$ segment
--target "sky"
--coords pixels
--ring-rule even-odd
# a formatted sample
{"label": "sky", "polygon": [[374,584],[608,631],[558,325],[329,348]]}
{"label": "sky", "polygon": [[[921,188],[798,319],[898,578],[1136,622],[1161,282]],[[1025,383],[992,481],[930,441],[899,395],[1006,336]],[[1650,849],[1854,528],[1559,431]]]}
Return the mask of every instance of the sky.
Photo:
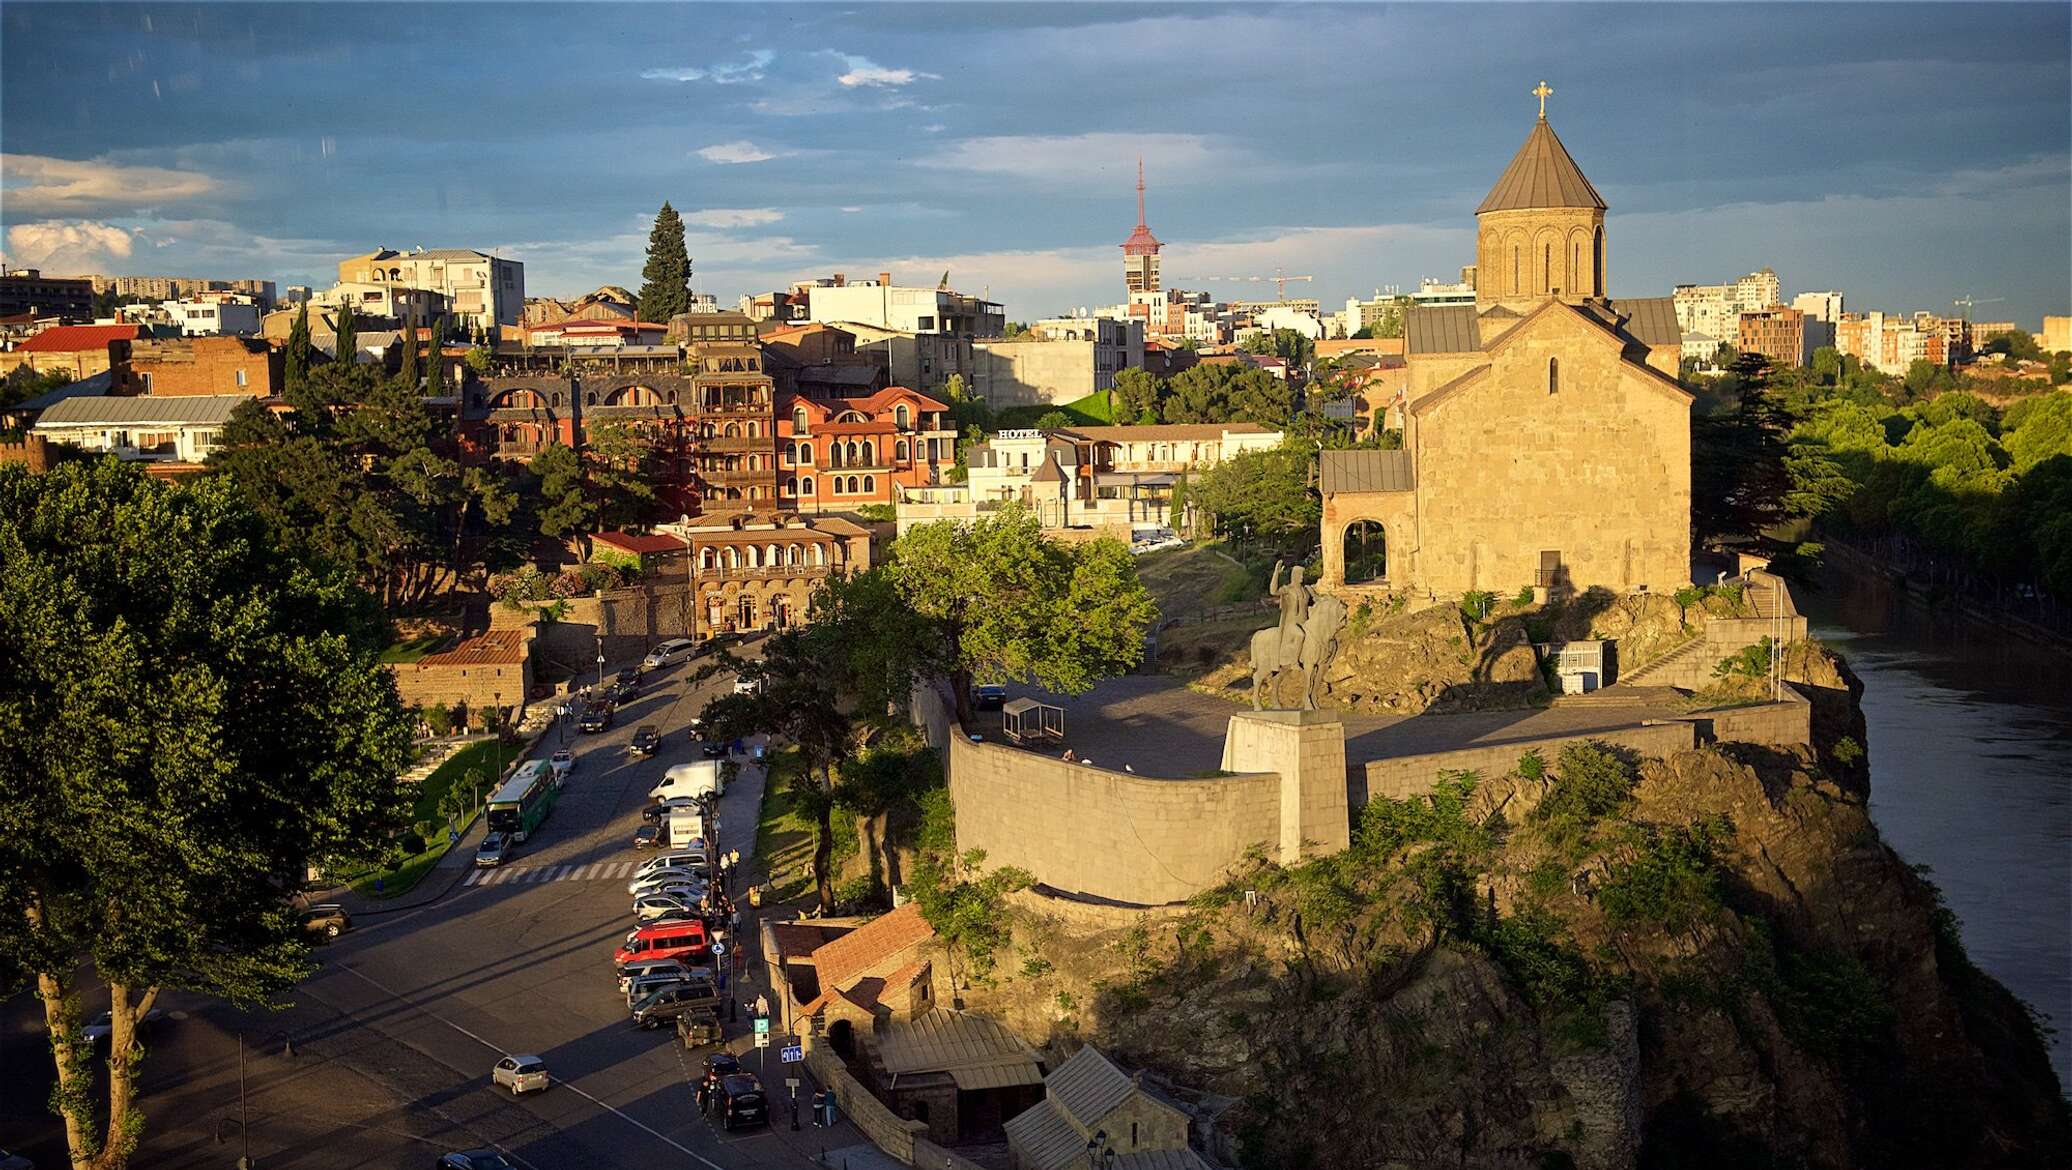
{"label": "sky", "polygon": [[1550,121],[1606,201],[1612,295],[1647,297],[1772,266],[1788,292],[1842,289],[1850,308],[1941,311],[1970,294],[1975,318],[2026,323],[2072,310],[2072,5],[1104,5],[230,4],[187,6],[8,3],[0,9],[0,224],[7,262],[62,272],[264,278],[327,287],[341,258],[377,247],[472,247],[525,261],[528,293],[574,297],[606,282],[637,289],[649,224],[664,199],[685,215],[696,290],[733,298],[837,272],[985,292],[1021,320],[1122,300],[1120,244],[1135,222],[1135,161],[1143,156],[1167,285],[1261,298],[1273,285],[1204,277],[1312,275],[1287,287],[1332,306],[1473,262],[1472,211],[1530,131],[1543,78]]}

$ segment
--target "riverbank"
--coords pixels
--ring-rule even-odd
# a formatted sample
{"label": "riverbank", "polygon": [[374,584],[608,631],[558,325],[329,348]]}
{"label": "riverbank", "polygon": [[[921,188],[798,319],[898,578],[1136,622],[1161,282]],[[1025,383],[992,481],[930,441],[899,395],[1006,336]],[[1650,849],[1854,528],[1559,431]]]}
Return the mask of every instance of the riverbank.
{"label": "riverbank", "polygon": [[1899,599],[1928,615],[1958,618],[1992,628],[2054,650],[2072,652],[2072,634],[2028,618],[2010,610],[1909,575],[1908,570],[1842,541],[1826,538],[1822,544],[1823,571],[1881,578]]}

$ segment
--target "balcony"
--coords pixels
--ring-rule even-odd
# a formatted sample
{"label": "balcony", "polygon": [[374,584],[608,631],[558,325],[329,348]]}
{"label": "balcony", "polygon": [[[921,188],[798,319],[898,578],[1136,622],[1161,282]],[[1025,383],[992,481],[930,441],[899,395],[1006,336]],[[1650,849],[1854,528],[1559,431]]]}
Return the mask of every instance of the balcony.
{"label": "balcony", "polygon": [[702,568],[696,570],[696,579],[700,581],[791,579],[825,577],[831,566],[801,564],[769,567]]}
{"label": "balcony", "polygon": [[762,402],[703,402],[696,408],[700,414],[712,416],[772,417],[773,406],[769,401]]}
{"label": "balcony", "polygon": [[746,436],[710,436],[697,438],[697,445],[702,450],[716,452],[760,452],[773,450],[777,439],[767,436],[750,437]]}
{"label": "balcony", "polygon": [[695,469],[696,476],[709,483],[726,486],[744,486],[762,484],[774,487],[776,476],[775,468],[750,470],[746,469],[710,469],[700,466]]}

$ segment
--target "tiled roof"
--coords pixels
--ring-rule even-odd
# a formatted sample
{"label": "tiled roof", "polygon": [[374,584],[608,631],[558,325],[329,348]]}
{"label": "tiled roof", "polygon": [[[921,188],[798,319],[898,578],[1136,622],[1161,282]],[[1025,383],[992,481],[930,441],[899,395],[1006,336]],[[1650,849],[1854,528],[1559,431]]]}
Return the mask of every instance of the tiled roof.
{"label": "tiled roof", "polygon": [[830,941],[827,927],[794,923],[772,923],[769,928],[778,953],[783,956],[785,962],[814,963],[813,952]]}
{"label": "tiled roof", "polygon": [[908,1021],[895,1021],[880,1027],[874,1038],[875,1054],[887,1072],[893,1075],[949,1071],[963,1089],[1044,1083],[1038,1056],[994,1018],[936,1008]]}
{"label": "tiled roof", "polygon": [[1543,116],[1537,121],[1526,140],[1475,213],[1524,209],[1579,208],[1605,209],[1606,204],[1575,163]]}
{"label": "tiled roof", "polygon": [[84,325],[56,326],[42,331],[22,343],[17,349],[23,352],[74,352],[106,348],[110,342],[135,340],[141,334],[141,326],[132,325]]}
{"label": "tiled roof", "polygon": [[487,631],[464,641],[450,650],[425,656],[416,662],[418,667],[438,667],[492,665],[515,665],[523,662],[526,654],[525,631],[507,629]]}
{"label": "tiled roof", "polygon": [[798,381],[819,384],[869,386],[885,373],[874,364],[869,365],[845,363],[821,363],[801,367],[795,376]]}
{"label": "tiled roof", "polygon": [[1409,452],[1401,450],[1362,450],[1325,450],[1320,453],[1320,491],[1327,496],[1341,492],[1380,492],[1413,490],[1415,486],[1414,466]]}
{"label": "tiled roof", "polygon": [[1087,1044],[1065,1061],[1046,1078],[1047,1095],[1066,1113],[1083,1127],[1092,1127],[1124,1101],[1135,1086],[1130,1077],[1092,1046]]}
{"label": "tiled roof", "polygon": [[57,401],[44,410],[37,420],[37,428],[70,425],[121,424],[214,425],[226,422],[239,404],[254,401],[250,395],[138,396],[83,395]]}
{"label": "tiled roof", "polygon": [[896,953],[932,937],[934,932],[922,916],[918,905],[910,902],[818,948],[813,955],[823,990],[839,988]]}
{"label": "tiled roof", "polygon": [[1481,348],[1475,305],[1412,306],[1404,313],[1404,328],[1407,352],[1411,354],[1476,352]]}
{"label": "tiled roof", "polygon": [[676,537],[663,534],[641,534],[618,531],[604,531],[596,534],[592,541],[638,555],[680,551],[686,548],[685,542]]}

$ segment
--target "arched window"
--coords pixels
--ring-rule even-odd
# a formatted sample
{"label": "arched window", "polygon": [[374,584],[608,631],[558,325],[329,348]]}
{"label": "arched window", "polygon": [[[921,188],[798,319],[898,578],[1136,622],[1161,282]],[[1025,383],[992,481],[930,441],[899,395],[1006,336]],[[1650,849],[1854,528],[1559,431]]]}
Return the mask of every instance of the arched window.
{"label": "arched window", "polygon": [[811,547],[811,559],[813,564],[817,566],[825,564],[825,553],[824,546],[816,544]]}
{"label": "arched window", "polygon": [[1514,243],[1512,250],[1511,292],[1515,295],[1522,293],[1521,264],[1521,248]]}
{"label": "arched window", "polygon": [[755,598],[751,595],[744,593],[739,599],[738,613],[740,627],[744,629],[751,629],[756,627],[757,609]]}
{"label": "arched window", "polygon": [[905,429],[909,426],[910,415],[908,405],[900,404],[895,407],[895,423],[898,428]]}
{"label": "arched window", "polygon": [[867,475],[863,477],[863,491],[866,493],[871,493],[875,491],[875,487],[874,476]]}
{"label": "arched window", "polygon": [[861,446],[862,464],[866,466],[873,466],[876,462],[874,455],[874,447],[871,440],[865,440]]}
{"label": "arched window", "polygon": [[785,495],[796,495],[797,491],[797,481],[795,476],[786,476],[783,485]]}
{"label": "arched window", "polygon": [[1342,541],[1342,581],[1347,585],[1386,579],[1387,564],[1387,535],[1383,525],[1373,520],[1361,520],[1348,525],[1344,531]]}
{"label": "arched window", "polygon": [[1549,395],[1557,394],[1559,390],[1559,381],[1558,358],[1550,357],[1548,363],[1548,375],[1547,380]]}
{"label": "arched window", "polygon": [[1603,230],[1601,226],[1595,229],[1593,240],[1593,295],[1603,297],[1606,284],[1605,243]]}
{"label": "arched window", "polygon": [[740,567],[738,553],[734,546],[727,546],[723,551],[723,568],[732,569]]}
{"label": "arched window", "polygon": [[908,461],[909,455],[909,447],[906,440],[902,439],[896,443],[896,458],[898,462],[903,463]]}
{"label": "arched window", "polygon": [[795,407],[792,417],[792,425],[796,434],[805,434],[808,430],[808,415],[804,407]]}
{"label": "arched window", "polygon": [[857,476],[852,475],[847,478],[847,489],[850,494],[855,494],[859,492],[859,481]]}
{"label": "arched window", "polygon": [[787,547],[787,564],[794,566],[800,565],[802,561],[801,548],[798,544],[792,544]]}
{"label": "arched window", "polygon": [[712,548],[708,547],[700,550],[699,567],[706,570],[714,569],[714,552]]}
{"label": "arched window", "polygon": [[800,453],[799,458],[799,462],[803,464],[812,464],[814,461],[814,456],[813,445],[809,442],[800,444],[799,449]]}
{"label": "arched window", "polygon": [[814,483],[812,477],[805,477],[800,480],[800,494],[803,496],[811,496],[815,494]]}
{"label": "arched window", "polygon": [[1578,295],[1581,284],[1581,245],[1579,240],[1571,244],[1570,253],[1565,285],[1571,295]]}
{"label": "arched window", "polygon": [[858,461],[859,449],[856,443],[852,440],[844,444],[844,462],[854,466]]}
{"label": "arched window", "polygon": [[1543,249],[1542,286],[1540,292],[1545,293],[1554,291],[1551,286],[1554,273],[1552,269],[1551,254],[1551,244],[1544,244]]}

